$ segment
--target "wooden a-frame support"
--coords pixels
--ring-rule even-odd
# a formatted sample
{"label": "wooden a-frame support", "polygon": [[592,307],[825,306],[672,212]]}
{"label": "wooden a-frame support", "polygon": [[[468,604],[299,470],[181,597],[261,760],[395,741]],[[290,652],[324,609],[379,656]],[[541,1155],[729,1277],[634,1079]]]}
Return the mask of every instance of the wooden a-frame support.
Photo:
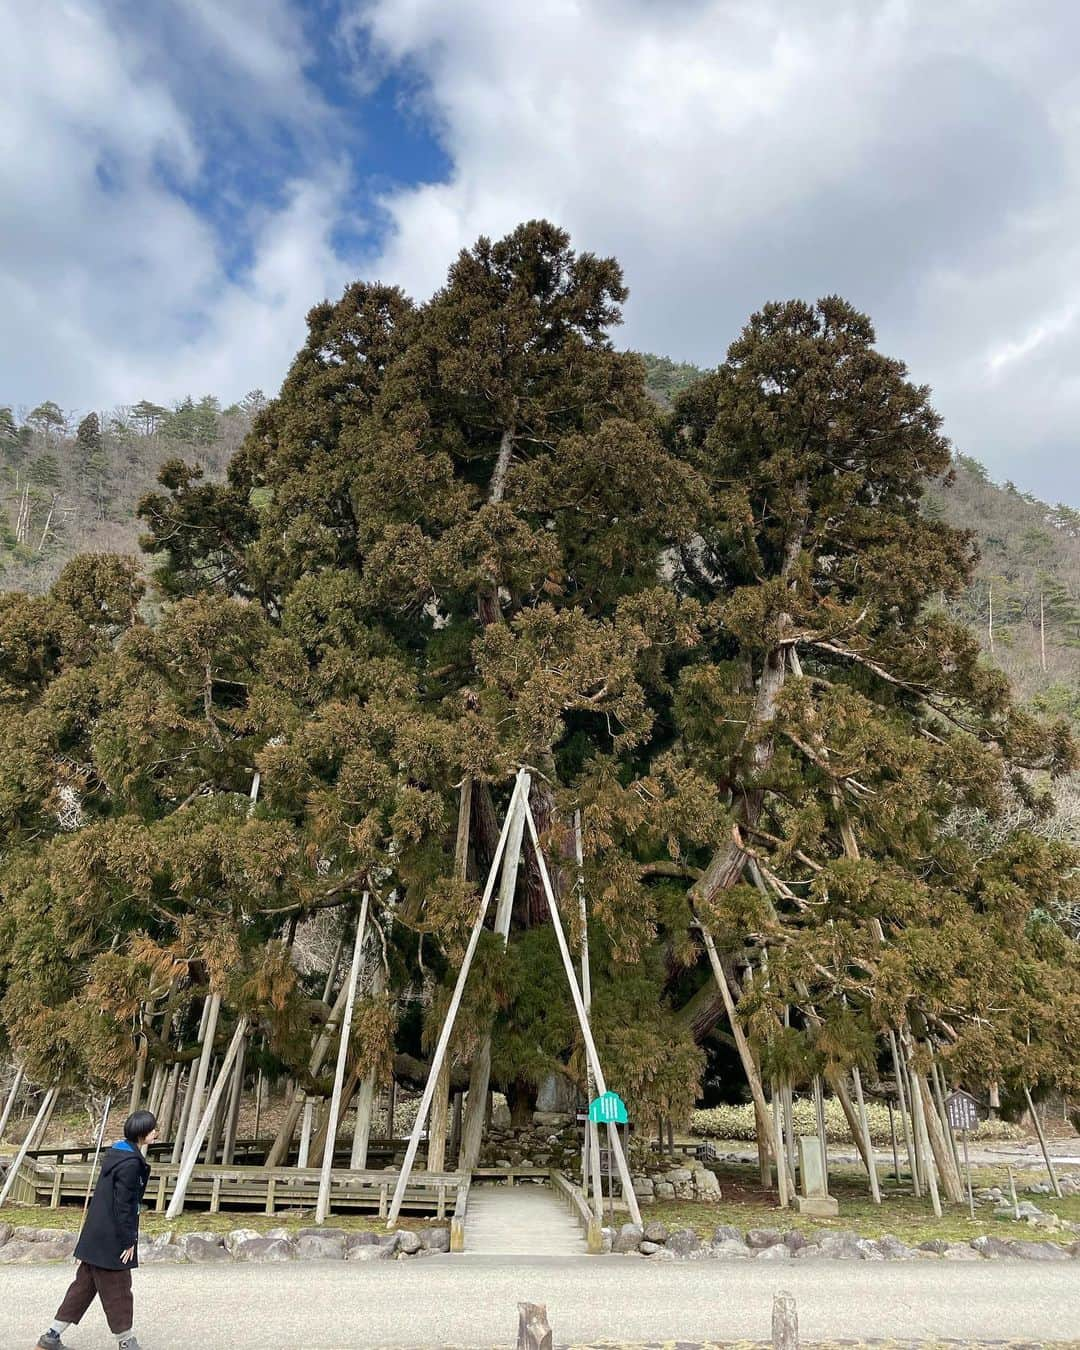
{"label": "wooden a-frame support", "polygon": [[[387,1218],[387,1227],[392,1229],[398,1218],[438,1080],[446,1056],[465,985],[512,831],[519,839],[523,822],[528,828],[551,917],[597,1092],[602,1095],[606,1090],[604,1077],[563,928],[532,811],[529,806],[529,774],[523,769],[518,773],[480,904],[440,1035]],[[640,1224],[640,1213],[622,1146],[616,1128],[610,1127],[609,1139],[632,1219]],[[512,879],[502,889],[512,898]],[[510,915],[506,914],[506,928],[508,933]]]}

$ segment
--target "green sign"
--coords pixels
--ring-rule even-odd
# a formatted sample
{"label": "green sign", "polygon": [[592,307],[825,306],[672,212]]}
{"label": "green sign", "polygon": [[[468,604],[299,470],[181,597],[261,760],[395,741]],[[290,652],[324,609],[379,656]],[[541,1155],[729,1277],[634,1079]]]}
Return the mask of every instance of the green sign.
{"label": "green sign", "polygon": [[625,1104],[620,1096],[612,1091],[608,1091],[592,1101],[589,1107],[589,1122],[600,1124],[605,1123],[624,1124],[628,1123],[628,1114]]}

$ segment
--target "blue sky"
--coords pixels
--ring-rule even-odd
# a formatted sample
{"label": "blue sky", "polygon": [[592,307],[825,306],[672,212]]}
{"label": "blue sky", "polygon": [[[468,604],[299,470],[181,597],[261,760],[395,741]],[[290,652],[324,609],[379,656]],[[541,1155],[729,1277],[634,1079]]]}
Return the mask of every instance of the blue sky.
{"label": "blue sky", "polygon": [[257,386],[273,393],[302,337],[305,310],[360,275],[399,283],[420,299],[438,286],[456,249],[539,214],[566,224],[579,247],[619,256],[632,292],[619,342],[713,365],[749,313],[767,299],[840,292],[874,316],[881,345],[930,385],[957,447],[1048,499],[1080,502],[1080,85],[1074,73],[1080,18],[1067,0],[831,0],[529,0],[168,0],[0,0],[0,402],[27,406],[49,397],[74,410],[214,391],[228,401]]}

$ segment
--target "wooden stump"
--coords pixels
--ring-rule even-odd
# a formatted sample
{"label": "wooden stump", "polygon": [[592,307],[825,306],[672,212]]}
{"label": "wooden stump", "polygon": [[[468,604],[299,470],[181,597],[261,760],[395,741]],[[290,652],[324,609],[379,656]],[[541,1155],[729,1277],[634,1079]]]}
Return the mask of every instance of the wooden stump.
{"label": "wooden stump", "polygon": [[552,1350],[553,1343],[551,1330],[547,1320],[546,1306],[522,1302],[518,1304],[519,1320],[517,1350]]}
{"label": "wooden stump", "polygon": [[798,1350],[799,1343],[797,1309],[794,1297],[788,1293],[779,1290],[774,1297],[772,1320],[772,1340],[773,1350]]}

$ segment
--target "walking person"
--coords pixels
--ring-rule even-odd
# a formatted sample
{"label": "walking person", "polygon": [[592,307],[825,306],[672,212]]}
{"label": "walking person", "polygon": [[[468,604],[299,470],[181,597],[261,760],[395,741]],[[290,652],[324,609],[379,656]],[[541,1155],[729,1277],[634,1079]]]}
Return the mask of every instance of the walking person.
{"label": "walking person", "polygon": [[61,1335],[71,1324],[78,1324],[96,1296],[100,1298],[111,1332],[117,1337],[119,1350],[141,1350],[133,1330],[132,1269],[138,1265],[138,1235],[140,1203],[151,1173],[144,1152],[157,1136],[157,1122],[152,1112],[138,1110],[126,1119],[123,1139],[107,1151],[74,1254],[80,1265],[51,1325],[37,1341],[38,1350],[65,1350]]}

